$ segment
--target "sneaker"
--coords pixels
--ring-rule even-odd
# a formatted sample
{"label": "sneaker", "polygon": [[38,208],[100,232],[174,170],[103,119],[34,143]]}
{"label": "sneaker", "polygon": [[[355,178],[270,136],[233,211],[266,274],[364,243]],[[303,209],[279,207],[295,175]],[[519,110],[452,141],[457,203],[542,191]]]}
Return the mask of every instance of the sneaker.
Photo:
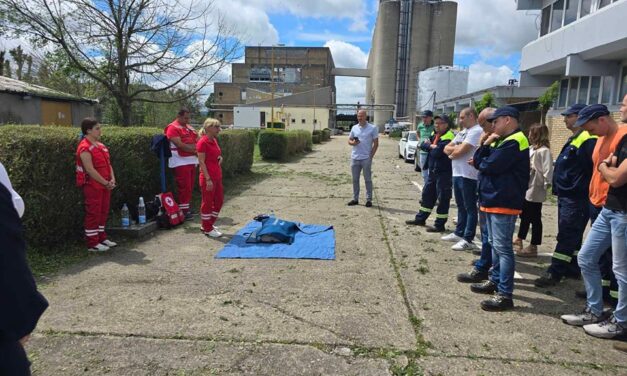
{"label": "sneaker", "polygon": [[537,257],[537,246],[535,245],[531,245],[531,244],[519,251],[515,251],[515,254],[520,257],[529,258]]}
{"label": "sneaker", "polygon": [[467,283],[479,283],[483,281],[488,279],[488,272],[486,271],[481,271],[475,268],[473,268],[471,272],[467,273],[462,273],[457,275],[457,280],[458,282]]}
{"label": "sneaker", "polygon": [[586,333],[592,336],[600,338],[611,339],[627,338],[627,323],[619,324],[617,320],[614,315],[611,315],[609,319],[601,322],[592,324],[584,325],[583,328]]}
{"label": "sneaker", "polygon": [[409,225],[426,226],[426,222],[423,220],[411,219],[413,220],[406,220],[405,223]]}
{"label": "sneaker", "polygon": [[352,200],[348,202],[347,205],[349,206],[353,206],[358,204],[358,201],[356,200]]}
{"label": "sneaker", "polygon": [[491,294],[495,293],[497,289],[497,285],[493,282],[489,280],[488,280],[481,283],[475,283],[470,285],[470,290],[475,293],[486,294]]}
{"label": "sneaker", "polygon": [[372,207],[372,203],[371,201],[367,201],[365,205],[367,207]]}
{"label": "sneaker", "polygon": [[614,349],[620,351],[627,353],[627,342],[615,342],[613,346]]}
{"label": "sneaker", "polygon": [[426,232],[431,233],[442,233],[446,231],[447,230],[443,227],[429,226],[426,230]]}
{"label": "sneaker", "polygon": [[491,299],[485,300],[481,302],[481,308],[486,311],[504,311],[509,310],[514,308],[513,301],[512,299],[499,294],[495,294]]}
{"label": "sneaker", "polygon": [[471,250],[477,248],[475,244],[471,242],[469,242],[463,239],[462,239],[450,248],[455,251],[462,251]]}
{"label": "sneaker", "polygon": [[110,248],[107,246],[103,244],[97,244],[96,246],[89,248],[88,247],[88,252],[104,252],[109,250]]}
{"label": "sneaker", "polygon": [[210,232],[203,231],[204,234],[209,237],[214,238],[218,238],[222,236],[223,234],[220,232],[214,227]]}
{"label": "sneaker", "polygon": [[539,288],[549,287],[557,285],[560,281],[561,281],[562,277],[556,274],[549,272],[545,272],[542,276],[538,278],[534,281],[534,285]]}
{"label": "sneaker", "polygon": [[116,247],[118,244],[114,242],[107,239],[106,239],[99,244],[101,244],[106,246],[110,248]]}
{"label": "sneaker", "polygon": [[581,313],[575,314],[562,315],[561,318],[563,322],[569,325],[577,326],[581,326],[598,323],[608,318],[609,312],[604,311],[600,316],[598,316],[592,313],[589,307],[586,306],[584,310]]}
{"label": "sneaker", "polygon": [[458,242],[464,238],[457,236],[454,232],[447,235],[441,237],[441,240],[452,242]]}

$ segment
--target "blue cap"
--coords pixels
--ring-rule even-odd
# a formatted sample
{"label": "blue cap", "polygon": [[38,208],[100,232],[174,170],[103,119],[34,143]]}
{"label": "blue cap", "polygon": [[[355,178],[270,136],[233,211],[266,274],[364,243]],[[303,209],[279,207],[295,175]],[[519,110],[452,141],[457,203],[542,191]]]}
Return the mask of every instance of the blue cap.
{"label": "blue cap", "polygon": [[450,125],[451,124],[450,119],[447,115],[443,114],[439,114],[441,115],[437,115],[434,117],[434,121],[436,119],[440,119],[444,121],[448,124]]}
{"label": "blue cap", "polygon": [[497,109],[491,116],[486,119],[487,121],[492,122],[499,117],[504,116],[509,116],[514,118],[518,120],[519,116],[519,111],[515,108],[511,106],[505,106]]}
{"label": "blue cap", "polygon": [[586,105],[585,104],[577,103],[578,104],[574,104],[568,108],[568,109],[561,113],[562,116],[568,116],[574,114],[579,114],[579,113],[582,109],[586,107]]}
{"label": "blue cap", "polygon": [[610,114],[609,110],[605,105],[599,104],[593,104],[587,106],[580,111],[576,122],[573,127],[580,127],[584,125],[588,122],[596,119],[602,116],[606,116]]}
{"label": "blue cap", "polygon": [[433,112],[429,110],[424,110],[421,114],[422,117],[433,117]]}

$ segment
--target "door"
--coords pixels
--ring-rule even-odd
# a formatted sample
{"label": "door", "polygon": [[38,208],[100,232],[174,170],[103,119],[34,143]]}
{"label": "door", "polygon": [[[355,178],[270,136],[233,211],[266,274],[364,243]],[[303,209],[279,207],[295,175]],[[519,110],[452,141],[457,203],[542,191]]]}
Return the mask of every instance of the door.
{"label": "door", "polygon": [[46,100],[41,99],[41,113],[42,125],[53,125],[72,126],[71,103],[67,102],[62,102]]}

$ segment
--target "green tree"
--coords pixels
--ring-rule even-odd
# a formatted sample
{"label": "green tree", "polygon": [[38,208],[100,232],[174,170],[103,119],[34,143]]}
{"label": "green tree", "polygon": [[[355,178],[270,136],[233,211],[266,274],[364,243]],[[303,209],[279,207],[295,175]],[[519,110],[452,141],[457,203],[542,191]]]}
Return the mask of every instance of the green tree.
{"label": "green tree", "polygon": [[213,105],[215,102],[215,93],[210,93],[210,94],[205,102],[205,107],[209,109],[208,113],[208,117],[215,117],[215,111],[212,110]]}
{"label": "green tree", "polygon": [[15,75],[18,80],[22,80],[24,77],[23,72],[24,64],[28,62],[29,55],[24,52],[24,51],[19,44],[18,46],[8,51],[16,65]]}
{"label": "green tree", "polygon": [[547,89],[538,99],[539,104],[538,108],[541,112],[541,122],[543,125],[546,124],[546,115],[548,111],[551,107],[558,96],[559,90],[559,83],[560,82],[556,81],[547,88]]}
{"label": "green tree", "polygon": [[479,101],[475,103],[475,108],[477,112],[478,113],[479,113],[484,109],[490,107],[494,107],[495,105],[495,98],[492,92],[486,92]]}

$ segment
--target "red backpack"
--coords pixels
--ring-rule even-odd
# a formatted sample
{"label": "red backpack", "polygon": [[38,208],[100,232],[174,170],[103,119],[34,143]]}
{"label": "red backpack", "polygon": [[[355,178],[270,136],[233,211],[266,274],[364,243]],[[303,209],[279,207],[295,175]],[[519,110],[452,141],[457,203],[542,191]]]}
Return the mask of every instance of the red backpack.
{"label": "red backpack", "polygon": [[167,228],[171,228],[180,224],[185,221],[184,215],[182,211],[174,199],[172,193],[168,192],[157,195],[161,203],[161,209],[157,217],[157,221],[160,227]]}

